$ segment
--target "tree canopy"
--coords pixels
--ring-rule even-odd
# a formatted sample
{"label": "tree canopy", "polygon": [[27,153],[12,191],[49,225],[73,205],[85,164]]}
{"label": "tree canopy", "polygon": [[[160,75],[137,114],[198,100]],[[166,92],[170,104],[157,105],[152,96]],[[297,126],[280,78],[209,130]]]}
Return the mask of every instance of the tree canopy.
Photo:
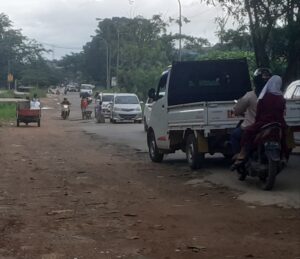
{"label": "tree canopy", "polygon": [[41,44],[22,35],[21,30],[13,29],[12,24],[7,15],[0,13],[0,86],[6,86],[7,76],[10,73],[17,79],[23,83],[42,86],[51,84],[55,84],[61,80],[61,78],[53,66],[49,66],[49,62],[44,59],[43,55],[46,51]]}
{"label": "tree canopy", "polygon": [[[255,54],[256,64],[257,67],[276,67],[278,65],[278,61],[285,64],[284,78],[287,83],[300,77],[300,1],[296,0],[239,0],[201,0],[209,4],[220,4],[226,12],[228,16],[231,16],[242,25],[247,28],[251,37],[253,49]],[[279,43],[275,40],[278,35],[278,31],[284,32],[280,37],[280,43],[284,43],[286,51],[280,50]],[[273,55],[275,51],[277,55]]]}
{"label": "tree canopy", "polygon": [[[3,87],[6,83],[8,73],[11,73],[24,84],[37,85],[42,87],[63,82],[91,83],[111,91],[122,89],[122,91],[134,92],[145,98],[149,88],[154,87],[161,72],[179,57],[178,43],[180,38],[182,43],[182,60],[218,59],[223,58],[247,58],[250,72],[261,66],[268,66],[276,73],[283,75],[286,83],[300,78],[300,1],[294,0],[254,0],[200,0],[209,4],[220,4],[226,12],[226,16],[216,18],[218,29],[216,33],[219,40],[214,46],[204,38],[169,32],[168,28],[171,22],[180,23],[172,18],[165,22],[160,15],[153,15],[150,20],[140,16],[134,18],[118,17],[99,19],[91,40],[84,45],[81,52],[68,54],[59,60],[46,60],[43,56],[47,51],[42,45],[22,35],[21,30],[12,28],[12,23],[5,14],[0,14],[0,83]],[[230,17],[234,17],[238,27],[226,29]],[[192,22],[184,18],[183,23]]]}
{"label": "tree canopy", "polygon": [[[99,20],[95,33],[90,42],[86,43],[82,53],[65,57],[58,63],[65,68],[67,74],[75,77],[81,73],[81,81],[90,81],[107,88],[111,88],[111,78],[116,78],[118,87],[130,92],[137,92],[141,97],[145,97],[148,89],[155,86],[160,73],[178,57],[178,51],[175,46],[176,42],[179,38],[178,34],[167,33],[168,23],[162,20],[161,15],[154,15],[150,20],[139,16],[132,19],[123,17],[116,17],[109,19]],[[187,58],[194,56],[205,47],[210,45],[207,39],[197,38],[185,35],[182,35],[182,39],[186,47],[183,54]]]}

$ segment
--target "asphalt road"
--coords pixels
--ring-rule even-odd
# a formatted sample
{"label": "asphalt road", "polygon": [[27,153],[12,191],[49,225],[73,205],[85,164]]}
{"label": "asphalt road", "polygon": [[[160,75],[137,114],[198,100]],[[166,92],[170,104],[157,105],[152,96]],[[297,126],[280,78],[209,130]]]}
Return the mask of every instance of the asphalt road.
{"label": "asphalt road", "polygon": [[[281,174],[278,175],[276,184],[274,190],[270,192],[263,191],[258,188],[258,179],[249,179],[244,182],[238,181],[236,173],[229,170],[229,164],[222,157],[217,155],[211,156],[206,156],[205,164],[203,168],[197,171],[199,174],[199,179],[183,183],[184,184],[196,185],[205,182],[224,186],[239,191],[239,199],[252,203],[264,205],[275,205],[285,207],[289,207],[300,208],[300,176],[299,172],[300,164],[300,149],[296,150],[292,155],[288,165]],[[107,121],[105,124],[98,124],[93,120],[81,120],[79,93],[68,93],[67,97],[72,102],[71,112],[69,120],[78,123],[78,127],[88,134],[95,134],[105,141],[114,144],[119,144],[134,149],[138,152],[148,152],[146,142],[146,135],[141,124],[112,124]],[[179,168],[189,168],[185,162],[185,155],[179,151],[178,153],[167,155],[163,162],[168,164],[176,170]],[[65,96],[59,96],[57,100],[58,102]]]}

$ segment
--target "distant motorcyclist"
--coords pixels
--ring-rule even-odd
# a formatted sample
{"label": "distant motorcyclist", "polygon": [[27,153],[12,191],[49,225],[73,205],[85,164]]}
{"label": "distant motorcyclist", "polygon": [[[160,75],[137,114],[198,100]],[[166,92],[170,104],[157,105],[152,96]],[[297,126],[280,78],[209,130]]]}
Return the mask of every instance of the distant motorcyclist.
{"label": "distant motorcyclist", "polygon": [[66,104],[64,105],[71,105],[71,104],[67,98],[65,97],[61,103],[62,105]]}
{"label": "distant motorcyclist", "polygon": [[244,116],[243,122],[237,127],[233,131],[230,137],[230,141],[232,149],[234,156],[240,152],[240,143],[243,132],[245,128],[251,125],[255,122],[256,111],[257,105],[257,99],[263,88],[269,79],[272,75],[271,70],[267,68],[259,68],[255,70],[253,77],[254,89],[246,93],[243,97],[239,99],[234,108],[234,114],[237,116]]}
{"label": "distant motorcyclist", "polygon": [[83,113],[87,108],[88,106],[88,101],[86,97],[83,96],[81,100],[81,109]]}
{"label": "distant motorcyclist", "polygon": [[71,104],[67,98],[65,97],[61,103],[62,107],[64,105],[68,105],[68,115],[69,117],[70,112],[70,108],[69,108],[71,105]]}

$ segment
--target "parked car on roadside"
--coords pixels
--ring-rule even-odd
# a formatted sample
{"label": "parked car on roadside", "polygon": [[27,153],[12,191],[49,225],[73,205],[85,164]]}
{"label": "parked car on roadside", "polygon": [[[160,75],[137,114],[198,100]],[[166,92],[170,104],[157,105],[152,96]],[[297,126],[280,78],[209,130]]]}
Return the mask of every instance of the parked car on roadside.
{"label": "parked car on roadside", "polygon": [[113,100],[111,104],[111,111],[110,120],[112,123],[119,122],[136,122],[141,123],[142,121],[142,111],[141,107],[140,102],[136,94],[124,93],[117,93],[119,94],[115,94]]}
{"label": "parked car on roadside", "polygon": [[72,92],[77,92],[77,87],[74,85],[69,85],[71,84],[67,85],[67,91]]}
{"label": "parked car on roadside", "polygon": [[111,106],[113,101],[114,95],[113,93],[101,93],[99,96],[102,102],[102,111],[104,114],[105,118],[110,118],[111,112]]}

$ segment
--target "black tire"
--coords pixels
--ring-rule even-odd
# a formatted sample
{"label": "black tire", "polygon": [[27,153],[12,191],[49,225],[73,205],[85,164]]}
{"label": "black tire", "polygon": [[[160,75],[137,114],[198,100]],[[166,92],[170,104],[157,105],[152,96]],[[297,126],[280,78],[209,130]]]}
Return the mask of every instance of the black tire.
{"label": "black tire", "polygon": [[159,163],[163,160],[164,154],[160,152],[157,146],[154,132],[152,131],[147,133],[148,147],[150,159],[154,162]]}
{"label": "black tire", "polygon": [[66,112],[63,112],[62,118],[65,120],[66,120],[67,116]]}
{"label": "black tire", "polygon": [[20,125],[20,122],[17,118],[17,127],[21,126]]}
{"label": "black tire", "polygon": [[269,159],[268,162],[268,170],[267,175],[264,180],[262,184],[262,189],[265,190],[272,190],[276,180],[276,176],[278,172],[278,162],[274,161],[271,159]]}
{"label": "black tire", "polygon": [[38,127],[42,126],[41,125],[40,121],[39,119],[37,123]]}
{"label": "black tire", "polygon": [[200,168],[203,163],[204,157],[204,153],[200,153],[198,150],[198,148],[197,141],[194,135],[195,134],[191,134],[189,135],[188,135],[186,143],[186,158],[189,165],[191,169],[196,169]]}

